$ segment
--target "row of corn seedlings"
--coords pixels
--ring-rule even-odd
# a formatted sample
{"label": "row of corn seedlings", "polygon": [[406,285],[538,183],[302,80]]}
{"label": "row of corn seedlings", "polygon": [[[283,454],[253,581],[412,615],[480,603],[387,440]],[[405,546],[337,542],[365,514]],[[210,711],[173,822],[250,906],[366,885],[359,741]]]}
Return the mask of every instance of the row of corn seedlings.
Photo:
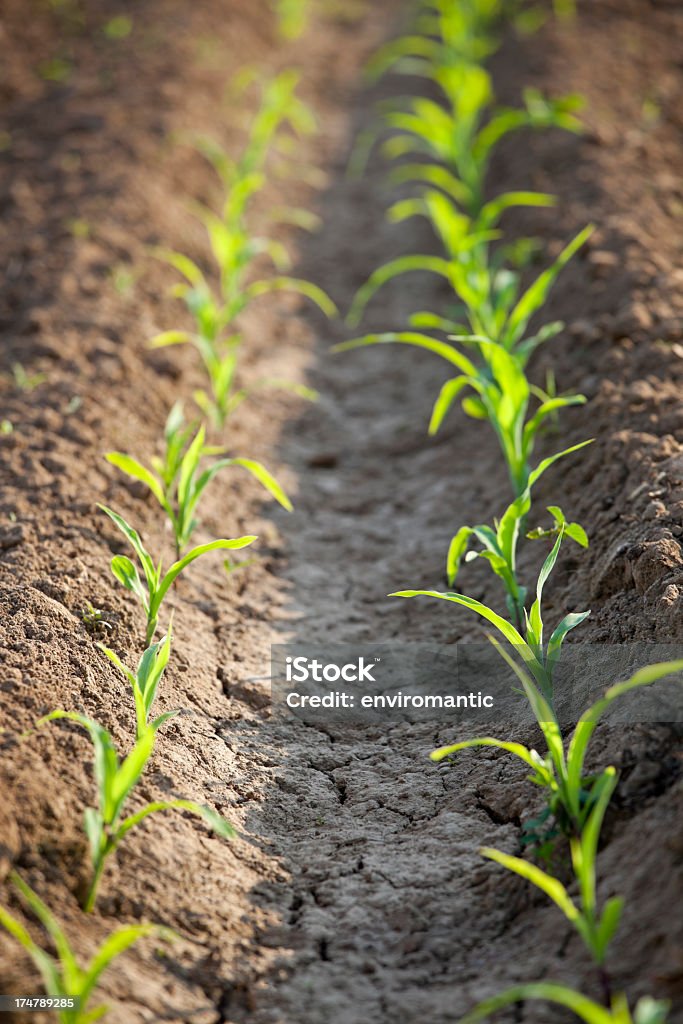
{"label": "row of corn seedlings", "polygon": [[[533,239],[506,239],[499,226],[504,211],[521,206],[553,207],[555,197],[530,191],[508,192],[489,198],[485,180],[492,155],[503,138],[520,129],[557,128],[579,132],[576,96],[550,100],[535,90],[525,91],[523,108],[502,108],[496,102],[484,60],[495,51],[502,17],[512,8],[502,0],[422,0],[413,32],[382,48],[370,66],[376,76],[392,71],[426,79],[440,100],[418,95],[384,108],[384,154],[394,162],[390,177],[413,191],[388,209],[389,219],[398,223],[414,217],[426,217],[444,253],[403,255],[378,268],[356,295],[348,318],[357,327],[368,302],[385,283],[413,270],[435,274],[446,281],[453,295],[446,308],[415,311],[405,330],[361,335],[336,347],[341,351],[379,344],[406,344],[441,357],[455,371],[436,396],[428,432],[435,434],[457,398],[467,415],[490,424],[498,440],[511,484],[511,500],[495,523],[459,527],[449,546],[446,569],[450,588],[455,584],[463,559],[484,558],[500,582],[508,616],[461,592],[406,588],[390,596],[405,598],[430,597],[470,609],[499,633],[493,642],[514,673],[540,727],[546,751],[486,736],[459,742],[432,752],[436,762],[467,748],[493,745],[522,760],[530,770],[530,781],[542,790],[547,805],[533,837],[548,871],[532,860],[486,848],[482,854],[543,890],[574,926],[588,950],[600,979],[600,1000],[551,982],[520,985],[478,1006],[463,1019],[469,1022],[486,1018],[503,1006],[528,999],[545,999],[567,1008],[589,1024],[659,1024],[666,1019],[668,1005],[647,996],[631,1012],[625,994],[614,990],[607,965],[608,950],[619,924],[623,903],[617,896],[601,905],[597,894],[596,861],[603,820],[618,779],[614,766],[587,775],[585,763],[590,740],[601,716],[621,696],[683,670],[683,661],[652,665],[609,689],[601,700],[585,710],[568,740],[564,738],[556,715],[554,671],[567,635],[587,618],[589,611],[569,612],[549,631],[543,608],[543,592],[565,540],[588,547],[585,529],[568,521],[559,505],[549,506],[549,526],[529,530],[533,486],[552,465],[591,443],[587,440],[534,463],[534,446],[546,423],[563,408],[585,402],[582,395],[560,395],[531,381],[527,372],[531,355],[563,330],[563,323],[552,322],[530,329],[532,318],[541,317],[555,280],[592,233],[591,225],[579,232],[531,284],[525,284]],[[518,548],[524,539],[552,541],[531,595],[518,570]],[[559,837],[566,840],[576,897],[552,873],[549,849]]]}
{"label": "row of corn seedlings", "polygon": [[[109,507],[99,506],[130,545],[132,557],[117,554],[110,563],[114,578],[137,597],[143,613],[144,650],[134,670],[128,667],[115,651],[97,644],[130,685],[136,725],[135,741],[125,755],[118,750],[108,730],[80,712],[58,709],[43,717],[38,724],[67,720],[84,729],[93,744],[96,803],[85,810],[83,822],[89,848],[91,879],[82,909],[93,911],[104,872],[121,841],[151,814],[176,809],[198,815],[219,837],[235,837],[234,827],[211,808],[186,799],[158,800],[134,806],[138,784],[152,758],[161,729],[178,711],[155,712],[154,703],[172,654],[172,617],[164,611],[174,582],[194,560],[215,551],[243,549],[258,539],[254,535],[218,539],[192,546],[201,500],[213,478],[233,466],[249,472],[284,509],[292,510],[291,502],[273,475],[258,460],[229,454],[221,435],[249,392],[240,384],[241,314],[263,294],[288,289],[308,297],[331,317],[337,310],[325,293],[309,282],[287,276],[290,260],[286,247],[274,238],[253,236],[248,225],[249,205],[266,185],[266,166],[271,156],[287,159],[287,138],[313,131],[313,115],[296,94],[297,75],[285,71],[263,87],[260,105],[251,123],[241,158],[233,160],[209,139],[196,140],[197,149],[212,163],[222,183],[223,199],[217,211],[195,203],[195,212],[206,228],[214,265],[206,274],[184,253],[160,249],[155,255],[172,266],[182,279],[173,292],[183,301],[193,324],[192,330],[169,330],[151,340],[151,347],[185,344],[193,346],[206,384],[192,395],[197,414],[187,423],[180,401],[168,413],[159,456],[148,466],[129,453],[109,452],[106,457],[110,464],[144,485],[156,500],[173,540],[174,559],[166,569],[162,551],[151,553],[134,526]],[[120,929],[107,938],[87,968],[80,967],[65,935],[50,909],[17,874],[12,877],[17,889],[47,931],[57,952],[56,959],[35,943],[25,928],[6,910],[0,907],[0,922],[23,946],[32,958],[50,997],[76,999],[76,1005],[58,1011],[64,1024],[85,1024],[100,1018],[107,1008],[87,1008],[103,969],[138,938],[152,933],[171,938],[169,931],[145,925]],[[302,209],[275,209],[271,218],[309,227],[315,224],[313,215]],[[291,387],[284,381],[263,381],[259,387]],[[155,640],[161,619],[165,619],[165,635]]]}

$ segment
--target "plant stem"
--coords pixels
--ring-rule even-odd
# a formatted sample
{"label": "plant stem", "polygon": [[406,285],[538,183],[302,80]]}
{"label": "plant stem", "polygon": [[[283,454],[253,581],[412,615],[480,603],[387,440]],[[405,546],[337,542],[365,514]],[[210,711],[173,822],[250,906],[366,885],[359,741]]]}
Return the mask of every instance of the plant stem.
{"label": "plant stem", "polygon": [[90,888],[83,908],[86,913],[93,912],[97,896],[97,891],[104,867],[105,859],[103,854],[96,864],[94,873]]}
{"label": "plant stem", "polygon": [[149,647],[153,641],[153,640],[157,625],[157,615],[152,618],[148,618],[146,636],[146,646]]}
{"label": "plant stem", "polygon": [[612,987],[609,975],[605,967],[601,966],[599,969],[599,979],[603,994],[603,999],[605,1006],[609,1009],[612,1005]]}

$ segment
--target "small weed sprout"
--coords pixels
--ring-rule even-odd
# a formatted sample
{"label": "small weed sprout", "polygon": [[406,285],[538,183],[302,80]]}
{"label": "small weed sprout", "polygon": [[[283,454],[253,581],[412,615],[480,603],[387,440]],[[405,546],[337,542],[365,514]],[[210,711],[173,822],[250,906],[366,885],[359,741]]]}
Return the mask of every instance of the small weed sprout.
{"label": "small weed sprout", "polygon": [[113,627],[104,617],[104,612],[100,609],[95,607],[91,602],[87,602],[84,610],[81,615],[81,619],[88,632],[92,634],[99,634],[104,631],[112,631]]}
{"label": "small weed sprout", "polygon": [[[39,720],[38,725],[60,719],[65,719],[76,723],[88,732],[94,748],[94,767],[98,801],[97,806],[87,808],[84,814],[84,827],[88,838],[93,872],[92,882],[83,906],[86,911],[92,911],[95,905],[98,889],[107,860],[130,831],[152,813],[173,809],[186,810],[200,817],[219,835],[226,838],[235,837],[235,831],[227,821],[210,808],[188,800],[180,799],[149,802],[128,816],[123,817],[125,807],[153,753],[157,732],[157,727],[147,728],[136,742],[129,754],[121,761],[109,733],[97,722],[79,713],[56,710]],[[156,725],[160,724],[169,716],[161,716]]]}
{"label": "small weed sprout", "polygon": [[127,589],[135,593],[143,607],[146,617],[146,646],[151,644],[156,630],[161,606],[173,582],[191,562],[205,554],[217,550],[237,550],[248,546],[256,540],[256,536],[245,536],[234,539],[219,539],[193,548],[181,558],[176,561],[164,573],[161,560],[156,566],[138,534],[120,515],[103,505],[99,505],[130,543],[142,569],[145,582],[141,579],[137,566],[127,556],[117,555],[111,560],[111,569],[117,580]]}
{"label": "small weed sprout", "polygon": [[273,0],[278,20],[278,27],[281,34],[286,40],[293,40],[302,35],[306,27],[309,14],[310,0]]}
{"label": "small weed sprout", "polygon": [[29,373],[19,361],[12,364],[12,378],[15,386],[21,391],[25,393],[30,393],[43,383],[47,381],[48,376],[45,372]]}
{"label": "small weed sprout", "polygon": [[208,465],[203,465],[206,458],[223,453],[224,448],[205,445],[205,427],[201,425],[192,439],[193,428],[184,425],[181,406],[177,405],[172,408],[165,426],[165,449],[163,459],[153,459],[152,471],[131,456],[120,452],[109,452],[106,457],[109,462],[146,486],[165,512],[173,530],[177,558],[181,557],[198,524],[195,514],[204,491],[208,485],[221,470],[231,467],[246,469],[288,512],[292,510],[291,503],[280,485],[262,464],[255,460],[238,457],[220,459]]}
{"label": "small weed sprout", "polygon": [[98,647],[125,677],[129,682],[133,691],[136,714],[136,737],[140,741],[148,729],[157,730],[163,723],[176,715],[178,711],[167,712],[150,721],[151,710],[156,697],[158,687],[169,660],[172,640],[171,625],[167,635],[160,641],[148,647],[141,657],[136,672],[131,671],[111,649],[100,643]]}
{"label": "small weed sprout", "polygon": [[154,934],[171,938],[172,932],[147,924],[123,927],[110,934],[97,951],[87,967],[81,968],[62,928],[48,907],[17,873],[13,873],[11,879],[30,909],[46,930],[57,953],[56,959],[34,941],[26,928],[5,909],[0,906],[0,924],[16,939],[29,955],[42,978],[46,994],[57,999],[72,999],[76,1001],[75,1008],[55,1010],[61,1024],[90,1024],[106,1015],[107,1007],[103,1005],[88,1009],[102,974],[117,958],[141,938]]}

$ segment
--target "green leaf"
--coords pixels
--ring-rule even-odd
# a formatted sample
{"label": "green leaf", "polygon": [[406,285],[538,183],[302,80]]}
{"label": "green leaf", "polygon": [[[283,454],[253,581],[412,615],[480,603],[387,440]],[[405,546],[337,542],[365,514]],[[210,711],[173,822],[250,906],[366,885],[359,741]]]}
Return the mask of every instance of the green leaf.
{"label": "green leaf", "polygon": [[469,384],[469,378],[462,375],[446,381],[442,386],[433,408],[429,426],[429,435],[432,436],[437,433],[444,419],[458,394]]}
{"label": "green leaf", "polygon": [[67,991],[77,990],[81,979],[81,972],[75,957],[64,932],[55,917],[47,906],[17,873],[13,873],[12,880],[31,909],[53,940],[62,969],[62,981]]}
{"label": "green leaf", "polygon": [[590,616],[590,610],[577,613],[570,613],[564,617],[552,633],[548,643],[546,658],[549,669],[551,673],[557,661],[562,644],[566,636],[570,631],[578,626]]}
{"label": "green leaf", "polygon": [[96,645],[115,666],[128,680],[133,687],[136,681],[134,674],[128,669],[115,652],[104,645],[104,644],[98,643]]}
{"label": "green leaf", "polygon": [[524,427],[524,447],[529,451],[538,432],[544,421],[554,412],[559,409],[572,406],[585,404],[586,400],[585,396],[579,395],[560,397],[550,399],[542,403],[530,420],[528,420]]}
{"label": "green leaf", "polygon": [[455,744],[438,748],[430,753],[430,759],[437,762],[460,751],[481,746],[491,746],[501,749],[518,757],[535,771],[539,770],[539,764],[529,749],[521,744],[513,742],[504,741],[489,737],[483,737],[459,742]]}
{"label": "green leaf", "polygon": [[174,251],[161,248],[154,249],[154,255],[160,260],[169,264],[186,278],[186,279],[194,288],[207,287],[205,277],[195,263],[188,257],[183,254]]}
{"label": "green leaf", "polygon": [[563,450],[541,461],[536,468],[531,471],[529,475],[528,486],[531,487],[550,466],[559,459],[580,449],[594,442],[592,438]]}
{"label": "green leaf", "polygon": [[548,506],[547,510],[553,517],[558,526],[562,525],[564,528],[564,533],[582,547],[589,548],[589,540],[585,530],[577,523],[568,523],[565,518],[564,514],[559,506]]}
{"label": "green leaf", "polygon": [[[540,691],[528,674],[495,639],[491,637],[491,642],[501,656],[512,669],[517,676],[521,683],[525,694],[544,736],[559,778],[564,778],[566,774],[566,765],[562,734],[551,706],[544,693]],[[538,663],[535,658],[528,659],[522,651],[524,659],[532,670]]]}
{"label": "green leaf", "polygon": [[147,580],[150,591],[156,582],[156,571],[154,565],[150,556],[146,550],[137,532],[118,514],[103,504],[98,503],[99,508],[104,511],[128,540],[140,560]]}
{"label": "green leaf", "polygon": [[510,315],[506,327],[506,333],[513,343],[518,339],[524,331],[532,315],[543,306],[556,279],[561,271],[586,241],[594,231],[593,225],[589,225],[578,234],[562,251],[555,262],[538,277],[522,296]]}
{"label": "green leaf", "polygon": [[496,862],[530,882],[546,894],[558,907],[565,915],[570,922],[575,925],[580,916],[579,911],[561,882],[535,865],[517,857],[512,856],[491,848],[485,847],[479,850],[482,855]]}
{"label": "green leaf", "polygon": [[[634,1024],[666,1024],[671,1004],[668,1000],[656,1000],[649,996],[643,996],[638,1002],[635,1009],[634,1018]],[[630,1024],[626,1018],[625,1019],[625,1024]]]}
{"label": "green leaf", "polygon": [[105,457],[109,463],[115,466],[131,477],[138,480],[147,486],[162,507],[166,507],[166,501],[162,486],[155,476],[145,467],[135,459],[128,455],[118,452],[108,452]]}
{"label": "green leaf", "polygon": [[[595,865],[600,835],[605,814],[617,783],[616,770],[610,766],[601,775],[594,790],[594,803],[579,837],[571,839],[571,851],[573,867],[580,886],[584,914],[589,920],[595,918],[596,898],[596,888]],[[598,952],[589,941],[589,947],[595,957]]]}
{"label": "green leaf", "polygon": [[157,926],[148,924],[122,927],[107,937],[91,961],[85,973],[84,982],[80,995],[84,1005],[91,994],[104,970],[118,957],[142,937],[163,932]]}
{"label": "green leaf", "polygon": [[395,343],[406,344],[433,352],[461,370],[465,373],[474,377],[477,373],[477,369],[473,363],[453,346],[423,334],[415,332],[388,332],[380,334],[370,334],[335,345],[332,350],[336,353],[377,344],[391,344]]}
{"label": "green leaf", "polygon": [[602,698],[584,712],[578,722],[568,748],[568,776],[571,787],[576,789],[580,786],[586,749],[589,741],[601,717],[614,701],[638,688],[650,685],[670,675],[675,675],[683,672],[683,660],[679,660],[654,664],[641,669],[627,680],[614,685],[607,690]]}
{"label": "green leaf", "polygon": [[460,1020],[459,1024],[471,1024],[488,1018],[500,1009],[510,1005],[528,1000],[544,1000],[573,1011],[586,1024],[629,1024],[628,1018],[615,1019],[610,1012],[599,1004],[564,985],[552,982],[540,982],[518,985],[490,999],[483,1001]]}
{"label": "green leaf", "polygon": [[333,319],[339,315],[339,311],[332,299],[319,286],[304,280],[283,276],[279,276],[265,280],[254,282],[248,289],[248,294],[251,299],[275,291],[293,291],[304,296],[314,303],[329,319]]}
{"label": "green leaf", "polygon": [[278,482],[260,462],[254,460],[242,458],[231,458],[225,461],[227,465],[233,465],[241,467],[245,469],[261,483],[261,485],[288,511],[293,511],[292,503]]}
{"label": "green leaf", "polygon": [[389,177],[392,183],[401,184],[408,182],[423,181],[440,189],[457,202],[464,206],[468,205],[472,197],[470,188],[445,167],[434,163],[404,163],[392,170]]}
{"label": "green leaf", "polygon": [[184,568],[197,558],[204,554],[215,550],[224,549],[234,550],[243,548],[253,543],[258,537],[250,535],[234,539],[220,539],[195,547],[182,558],[174,563],[168,570],[155,594],[150,611],[155,615],[158,611],[169,588],[177,576],[182,572]]}
{"label": "green leaf", "polygon": [[[41,975],[48,995],[57,997],[69,994],[62,984],[58,969],[51,957],[40,948],[33,940],[25,928],[7,911],[0,906],[0,924],[17,940],[30,956]],[[14,875],[15,880],[19,877]]]}
{"label": "green leaf", "polygon": [[416,56],[424,58],[433,66],[437,66],[440,61],[442,53],[442,47],[438,42],[423,35],[408,35],[392,41],[379,48],[366,65],[365,74],[372,80],[377,80],[389,70],[398,62],[407,56],[412,57]]}
{"label": "green leaf", "polygon": [[105,840],[102,816],[93,808],[89,807],[85,809],[83,817],[84,829],[88,838],[91,858],[93,863],[97,863],[102,854],[103,840]]}
{"label": "green leaf", "polygon": [[400,257],[388,262],[376,270],[356,294],[347,318],[348,325],[357,326],[361,319],[364,309],[375,294],[381,287],[393,279],[405,273],[416,271],[435,273],[450,280],[450,265],[446,259],[425,255],[408,255]]}
{"label": "green leaf", "polygon": [[529,619],[532,629],[536,636],[538,645],[542,646],[543,640],[542,597],[544,586],[556,563],[564,533],[564,528],[560,527],[560,532],[554,545],[544,562],[537,579],[536,598],[530,612]]}
{"label": "green leaf", "polygon": [[148,347],[155,349],[180,344],[184,344],[192,341],[192,337],[187,331],[173,330],[169,330],[158,334],[151,338],[148,343]]}
{"label": "green leaf", "polygon": [[183,511],[187,503],[192,479],[196,471],[203,452],[205,439],[205,429],[202,425],[182,458],[177,488],[177,500],[181,515],[184,519]]}
{"label": "green leaf", "polygon": [[515,191],[501,194],[484,205],[477,221],[477,228],[483,230],[494,227],[504,212],[509,209],[517,206],[536,207],[554,207],[557,203],[556,197],[545,193],[526,191]]}
{"label": "green leaf", "polygon": [[147,730],[136,742],[131,751],[121,765],[113,781],[112,792],[112,812],[109,824],[113,824],[117,821],[126,800],[138,781],[153,751],[155,740],[155,733],[151,730]]}
{"label": "green leaf", "polygon": [[462,407],[467,415],[474,419],[481,420],[486,420],[490,417],[486,406],[482,400],[475,396],[467,396],[462,403]]}
{"label": "green leaf", "polygon": [[151,802],[124,820],[117,831],[117,842],[150,814],[175,809],[186,810],[202,818],[214,832],[223,838],[234,838],[237,834],[232,825],[224,818],[209,807],[185,799],[178,799],[169,801],[157,801]]}
{"label": "green leaf", "polygon": [[111,563],[111,570],[116,579],[127,589],[134,592],[140,599],[146,610],[148,605],[148,596],[140,579],[137,569],[130,559],[126,556],[119,555],[112,558]]}
{"label": "green leaf", "polygon": [[474,532],[472,528],[464,526],[460,528],[451,541],[448,552],[446,565],[448,582],[450,587],[454,582],[458,572],[461,560],[467,549],[470,538]]}
{"label": "green leaf", "polygon": [[422,596],[431,597],[452,602],[466,607],[490,622],[496,627],[510,644],[521,650],[528,650],[528,647],[520,633],[506,620],[482,603],[465,595],[453,593],[443,593],[435,591],[421,590],[406,590],[387,595],[391,597],[412,598]]}

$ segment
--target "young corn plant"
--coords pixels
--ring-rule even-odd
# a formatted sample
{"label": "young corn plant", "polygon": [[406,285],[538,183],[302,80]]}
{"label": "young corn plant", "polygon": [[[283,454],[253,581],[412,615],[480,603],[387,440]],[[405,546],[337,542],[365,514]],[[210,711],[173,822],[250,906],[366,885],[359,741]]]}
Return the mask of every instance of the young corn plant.
{"label": "young corn plant", "polygon": [[479,64],[494,53],[499,45],[497,30],[507,7],[505,0],[462,0],[457,5],[447,0],[423,0],[418,6],[413,32],[381,46],[368,65],[368,74],[375,79],[390,71],[430,77],[435,69],[461,63]]}
{"label": "young corn plant", "polygon": [[[476,219],[484,204],[484,183],[493,151],[501,139],[517,129],[557,127],[574,132],[582,131],[575,114],[582,104],[577,96],[567,96],[551,102],[536,90],[525,90],[523,109],[495,108],[491,78],[482,64],[499,46],[497,27],[510,5],[497,0],[454,4],[448,0],[422,4],[413,32],[380,48],[367,69],[374,80],[390,71],[426,78],[440,89],[445,105],[423,96],[402,99],[400,109],[385,108],[383,121],[392,134],[383,147],[390,158],[417,157],[417,162],[403,161],[391,176],[398,182],[426,182],[443,191]],[[370,132],[370,143],[376,135]]]}
{"label": "young corn plant", "polygon": [[[206,228],[219,279],[218,288],[213,287],[197,264],[182,253],[159,249],[157,255],[173,267],[185,280],[174,288],[174,294],[184,302],[194,322],[193,331],[173,330],[163,332],[149,341],[152,348],[191,343],[199,355],[210,385],[194,392],[195,403],[216,427],[220,428],[248,394],[238,383],[237,375],[242,339],[236,322],[253,301],[266,294],[281,291],[295,292],[312,301],[329,317],[337,316],[336,306],[323,290],[311,282],[290,276],[287,272],[291,265],[289,254],[282,244],[272,239],[254,236],[246,225],[249,202],[264,186],[266,180],[263,169],[269,150],[283,125],[290,124],[302,132],[307,124],[307,109],[295,96],[296,76],[285,72],[266,88],[261,107],[252,124],[248,141],[241,159],[233,162],[215,146],[204,144],[202,149],[216,169],[224,185],[225,197],[220,215],[205,207],[197,206],[198,215]],[[310,220],[304,211],[281,211],[281,218],[306,226]],[[266,386],[287,387],[309,398],[315,397],[309,389],[277,381],[264,382]],[[274,265],[276,273],[270,276],[259,269],[264,258]]]}
{"label": "young corn plant", "polygon": [[[357,297],[353,318],[383,283],[409,270],[428,270],[446,278],[464,303],[466,323],[462,324],[424,311],[413,316],[411,327],[432,328],[449,334],[453,344],[416,330],[365,335],[334,346],[334,351],[346,351],[378,344],[406,344],[439,355],[459,372],[445,381],[434,404],[429,429],[431,436],[437,433],[454,402],[465,390],[470,392],[462,401],[463,410],[472,418],[488,420],[495,432],[506,462],[515,496],[521,495],[527,486],[530,470],[530,458],[538,436],[548,419],[560,409],[586,402],[583,395],[552,396],[530,384],[526,374],[526,365],[533,352],[563,328],[560,322],[548,323],[527,337],[527,329],[531,318],[542,309],[559,274],[593,230],[589,227],[576,236],[552,264],[526,289],[522,292],[520,274],[509,270],[481,270],[456,256],[448,259],[420,255],[403,257],[376,271]],[[531,399],[539,400],[538,406],[530,412]],[[464,352],[463,347],[473,350],[474,358]],[[453,251],[459,243],[452,241]],[[442,208],[441,199],[435,205]]]}
{"label": "young corn plant", "polygon": [[580,537],[582,542],[585,534],[577,524],[567,524],[559,508],[553,507],[556,511],[556,540],[542,566],[537,579],[535,599],[528,613],[523,605],[526,592],[517,579],[514,560],[515,545],[514,534],[520,523],[520,507],[512,514],[506,513],[495,532],[487,527],[466,527],[457,534],[452,543],[449,555],[450,571],[457,573],[459,559],[473,535],[484,547],[484,551],[474,553],[474,557],[484,557],[505,586],[509,609],[513,618],[524,616],[524,623],[518,627],[487,605],[462,593],[430,590],[400,590],[388,596],[404,598],[428,597],[447,601],[466,608],[493,625],[521,661],[531,673],[544,699],[551,708],[554,697],[553,673],[567,635],[587,618],[590,612],[570,613],[563,618],[546,641],[542,604],[544,587],[556,563],[564,536]]}
{"label": "young corn plant", "polygon": [[[523,108],[495,108],[491,77],[483,67],[464,63],[430,67],[428,77],[438,85],[446,101],[446,106],[426,97],[416,97],[409,100],[405,110],[391,110],[385,113],[384,121],[392,133],[383,148],[390,158],[416,157],[418,161],[403,161],[390,175],[395,183],[426,183],[434,186],[454,201],[461,210],[476,220],[485,206],[485,183],[492,156],[499,142],[512,133],[527,128],[539,130],[555,127],[576,133],[581,132],[581,124],[574,114],[583,106],[579,97],[571,96],[549,101],[537,90],[525,89]],[[507,193],[497,198],[507,208],[521,204],[514,193]]]}
{"label": "young corn plant", "polygon": [[669,1016],[670,1003],[647,996],[641,997],[632,1013],[626,995],[617,992],[607,1008],[574,989],[551,981],[521,984],[481,1003],[460,1020],[460,1024],[472,1024],[489,1019],[499,1010],[509,1006],[527,1001],[543,1001],[568,1010],[586,1024],[665,1024]]}
{"label": "young corn plant", "polygon": [[219,539],[193,548],[164,571],[162,560],[156,566],[151,556],[144,546],[138,533],[117,513],[100,503],[99,508],[105,512],[129,542],[137,558],[144,577],[144,584],[136,566],[131,559],[123,555],[114,556],[111,562],[111,569],[116,579],[128,590],[132,591],[140,601],[146,616],[146,647],[152,643],[157,626],[160,609],[172,584],[189,564],[203,555],[216,550],[239,550],[253,543],[257,538],[253,535],[230,539]]}
{"label": "young corn plant", "polygon": [[596,861],[601,830],[607,808],[617,783],[616,770],[610,766],[599,775],[594,785],[594,798],[580,833],[570,838],[571,863],[580,894],[578,905],[559,880],[533,863],[491,848],[481,848],[481,854],[530,882],[552,900],[578,932],[600,973],[600,977],[607,1005],[611,1000],[611,987],[605,964],[608,948],[617,930],[622,914],[624,900],[618,896],[608,899],[601,912],[598,907],[596,888]]}
{"label": "young corn plant", "polygon": [[[531,505],[531,492],[535,483],[554,462],[585,446],[580,444],[543,460],[529,475],[526,488],[522,495],[510,504],[500,520],[495,520],[493,528],[486,524],[461,527],[454,536],[449,547],[446,565],[448,584],[452,588],[458,574],[462,560],[471,561],[476,558],[483,558],[487,560],[492,570],[501,580],[505,589],[506,602],[511,621],[517,627],[522,627],[528,618],[525,609],[527,589],[520,581],[517,570],[517,549]],[[588,548],[588,539],[584,529],[577,523],[568,522],[559,506],[549,506],[548,510],[553,518],[553,527],[548,529],[538,528],[526,534],[531,539],[556,538],[560,533],[584,548]],[[473,542],[478,542],[482,547],[482,551],[468,550]],[[546,578],[541,573],[539,583],[541,594]],[[535,634],[540,631],[536,612],[532,616],[536,623]],[[540,597],[537,592],[538,607],[540,616]],[[529,622],[533,627],[533,620],[529,617]]]}
{"label": "young corn plant", "polygon": [[46,995],[57,1000],[73,1000],[73,1007],[54,1010],[61,1024],[90,1024],[103,1018],[107,1011],[107,1005],[90,1006],[102,974],[116,959],[141,938],[151,935],[172,935],[168,931],[152,925],[136,925],[119,928],[107,937],[86,967],[81,967],[64,931],[48,907],[17,873],[13,873],[11,879],[30,909],[45,929],[56,952],[56,958],[35,942],[25,927],[4,908],[0,906],[0,923],[20,944],[29,955],[42,979]]}
{"label": "young corn plant", "polygon": [[496,642],[497,648],[516,674],[546,743],[547,750],[545,755],[518,742],[510,742],[487,736],[475,738],[439,748],[431,753],[431,759],[437,762],[470,748],[495,747],[515,756],[531,769],[529,780],[544,791],[547,805],[562,832],[572,840],[580,840],[605,787],[604,774],[595,776],[585,774],[585,762],[590,741],[600,720],[613,703],[635,690],[649,686],[669,676],[676,676],[683,672],[683,660],[658,663],[641,669],[629,678],[610,687],[600,699],[583,712],[566,743],[553,708],[533,678]]}
{"label": "young corn plant", "polygon": [[170,624],[168,634],[160,641],[149,646],[142,655],[135,672],[128,668],[113,650],[98,642],[97,646],[129,682],[133,691],[136,715],[136,739],[141,740],[149,729],[156,731],[165,722],[179,713],[178,710],[164,713],[150,721],[151,710],[156,698],[158,687],[169,660],[172,640],[172,632]]}
{"label": "young corn plant", "polygon": [[277,481],[259,461],[240,457],[223,458],[206,465],[206,458],[224,453],[224,448],[206,445],[206,432],[203,424],[192,438],[192,427],[186,427],[183,421],[181,406],[177,405],[172,408],[165,426],[165,450],[163,459],[155,458],[150,469],[131,456],[120,452],[108,452],[106,457],[109,462],[146,486],[165,512],[173,532],[177,559],[181,558],[198,524],[195,514],[205,489],[218,473],[229,467],[240,467],[257,479],[264,489],[288,511],[292,511],[291,502]]}
{"label": "young corn plant", "polygon": [[184,799],[167,800],[150,802],[124,817],[124,810],[153,753],[158,726],[147,728],[137,740],[129,754],[121,760],[110,735],[100,724],[80,713],[56,710],[39,720],[38,725],[55,720],[65,719],[76,723],[88,732],[94,749],[94,771],[97,788],[97,806],[87,808],[84,814],[84,828],[88,838],[93,872],[91,884],[84,903],[84,910],[92,911],[95,905],[99,885],[108,859],[128,833],[151,814],[172,809],[186,810],[202,818],[214,832],[225,838],[232,838],[237,834],[228,822],[209,807]]}

